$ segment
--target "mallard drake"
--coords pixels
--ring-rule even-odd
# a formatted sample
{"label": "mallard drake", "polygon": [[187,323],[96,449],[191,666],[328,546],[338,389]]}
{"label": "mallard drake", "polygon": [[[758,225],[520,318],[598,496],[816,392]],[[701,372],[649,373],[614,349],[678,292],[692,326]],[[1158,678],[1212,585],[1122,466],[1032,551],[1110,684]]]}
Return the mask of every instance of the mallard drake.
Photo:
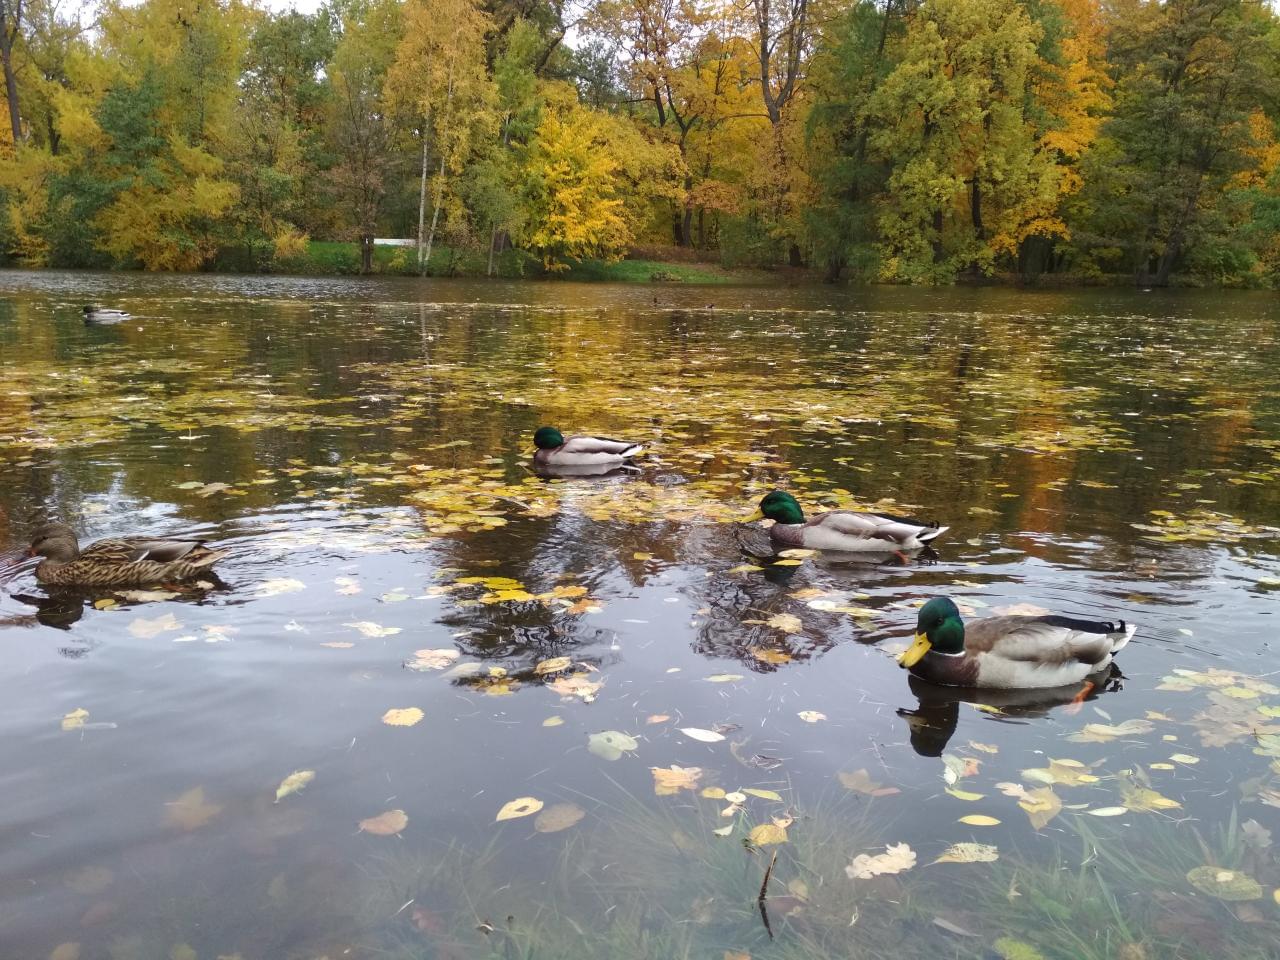
{"label": "mallard drake", "polygon": [[199,540],[158,540],[139,538],[117,538],[100,540],[80,551],[75,533],[65,524],[51,523],[38,528],[33,535],[30,554],[44,558],[35,569],[37,578],[47,584],[98,587],[122,587],[183,580],[205,572],[229,552],[207,548]]}
{"label": "mallard drake", "polygon": [[643,448],[640,444],[591,436],[575,436],[565,439],[560,431],[553,427],[545,426],[537,429],[534,434],[535,451],[534,464],[544,467],[569,467],[620,464],[642,452]]}
{"label": "mallard drake", "polygon": [[116,309],[109,309],[85,304],[82,308],[85,324],[112,324],[131,319],[130,313]]}
{"label": "mallard drake", "polygon": [[850,511],[832,511],[817,514],[807,519],[797,500],[790,494],[783,491],[772,491],[761,500],[757,512],[746,520],[751,521],[767,518],[776,521],[770,528],[770,537],[775,545],[785,548],[805,548],[831,552],[867,552],[896,553],[906,551],[917,551],[947,531],[949,527],[886,514]]}
{"label": "mallard drake", "polygon": [[1077,684],[1109,667],[1115,654],[1129,642],[1137,628],[1122,621],[1098,621],[1059,616],[998,616],[975,620],[966,626],[955,603],[947,597],[933,598],[920,609],[913,644],[899,657],[899,664],[924,680],[943,685],[974,688],[1030,689],[1060,687]]}

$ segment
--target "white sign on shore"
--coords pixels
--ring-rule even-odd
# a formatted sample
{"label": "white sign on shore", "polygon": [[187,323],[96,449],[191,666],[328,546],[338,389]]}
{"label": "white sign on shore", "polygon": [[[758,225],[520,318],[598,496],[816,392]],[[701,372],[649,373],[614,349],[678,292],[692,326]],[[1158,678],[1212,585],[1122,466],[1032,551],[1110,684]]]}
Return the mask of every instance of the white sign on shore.
{"label": "white sign on shore", "polygon": [[409,247],[416,246],[417,240],[412,238],[408,239],[384,238],[374,238],[374,246],[394,246]]}

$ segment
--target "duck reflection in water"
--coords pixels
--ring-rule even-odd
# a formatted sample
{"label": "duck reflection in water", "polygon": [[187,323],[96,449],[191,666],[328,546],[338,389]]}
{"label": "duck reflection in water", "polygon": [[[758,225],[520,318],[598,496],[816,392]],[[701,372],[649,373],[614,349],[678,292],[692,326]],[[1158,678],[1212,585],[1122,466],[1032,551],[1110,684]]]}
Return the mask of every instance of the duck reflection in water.
{"label": "duck reflection in water", "polygon": [[[911,675],[908,679],[909,686],[918,701],[915,709],[899,708],[896,714],[906,720],[913,749],[921,756],[938,757],[942,755],[957,728],[961,704],[995,708],[1001,712],[996,718],[1007,722],[1024,722],[1048,716],[1056,707],[1078,708],[1081,702],[1079,685],[1029,690],[995,689],[982,690],[939,686]],[[1102,695],[1117,692],[1122,688],[1123,675],[1113,663],[1108,670],[1085,696],[1084,701],[1092,701]]]}

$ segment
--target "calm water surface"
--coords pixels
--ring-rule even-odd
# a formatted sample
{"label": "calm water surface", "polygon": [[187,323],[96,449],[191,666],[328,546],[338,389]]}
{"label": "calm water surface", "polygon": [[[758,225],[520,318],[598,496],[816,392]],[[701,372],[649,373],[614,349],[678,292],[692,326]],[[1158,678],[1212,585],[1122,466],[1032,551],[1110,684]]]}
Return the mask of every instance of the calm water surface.
{"label": "calm water surface", "polygon": [[[1280,678],[1276,635],[1280,598],[1280,303],[1271,294],[715,289],[196,277],[0,273],[0,958],[729,958],[752,957],[1275,958],[1280,930]],[[949,593],[971,618],[1021,604],[1139,624],[1116,680],[1077,709],[1066,692],[961,696],[911,683],[895,663],[923,598]],[[22,555],[32,526],[52,516],[72,522],[85,536],[199,534],[231,548],[215,580],[167,593],[45,591]],[[862,504],[917,512],[953,525],[932,562],[774,564],[757,558],[762,531],[735,523],[772,487],[791,488],[808,507]],[[635,473],[552,481],[529,472],[530,433],[542,422],[645,442],[650,452]],[[92,301],[133,311],[131,323],[86,329],[78,308]],[[511,800],[538,813],[496,820]],[[757,896],[776,851],[763,911]]]}

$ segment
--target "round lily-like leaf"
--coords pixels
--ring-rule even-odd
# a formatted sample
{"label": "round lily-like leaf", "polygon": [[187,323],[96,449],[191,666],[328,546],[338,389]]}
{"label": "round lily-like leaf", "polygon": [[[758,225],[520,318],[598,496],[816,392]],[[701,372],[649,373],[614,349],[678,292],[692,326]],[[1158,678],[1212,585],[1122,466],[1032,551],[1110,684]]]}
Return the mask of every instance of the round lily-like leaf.
{"label": "round lily-like leaf", "polygon": [[588,738],[588,751],[609,761],[616,761],[626,752],[635,751],[638,747],[638,740],[622,732],[610,730],[592,734]]}
{"label": "round lily-like leaf", "polygon": [[1195,868],[1187,873],[1187,880],[1200,891],[1223,900],[1234,901],[1246,901],[1260,899],[1263,893],[1261,886],[1256,880],[1242,872],[1209,865]]}

